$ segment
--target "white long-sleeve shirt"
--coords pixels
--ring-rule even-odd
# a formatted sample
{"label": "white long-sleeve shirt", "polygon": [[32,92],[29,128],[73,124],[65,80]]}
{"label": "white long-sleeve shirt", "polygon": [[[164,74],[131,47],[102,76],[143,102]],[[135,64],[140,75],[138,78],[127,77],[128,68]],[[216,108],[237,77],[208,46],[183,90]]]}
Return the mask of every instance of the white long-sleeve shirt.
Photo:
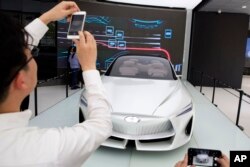
{"label": "white long-sleeve shirt", "polygon": [[[83,72],[83,77],[85,82],[85,86],[87,91],[86,98],[88,102],[88,106],[89,118],[83,123],[77,124],[72,127],[60,128],[52,128],[42,129],[35,127],[28,127],[28,122],[32,114],[30,110],[27,110],[23,112],[0,114],[0,167],[7,167],[17,166],[26,167],[50,167],[54,166],[67,167],[74,167],[81,166],[85,160],[89,157],[91,153],[97,149],[99,145],[111,135],[112,127],[110,116],[110,105],[105,96],[105,92],[100,77],[99,72],[95,70],[92,70]],[[33,44],[37,44],[47,30],[47,27],[38,19],[37,19],[27,26],[26,29],[34,38]]]}

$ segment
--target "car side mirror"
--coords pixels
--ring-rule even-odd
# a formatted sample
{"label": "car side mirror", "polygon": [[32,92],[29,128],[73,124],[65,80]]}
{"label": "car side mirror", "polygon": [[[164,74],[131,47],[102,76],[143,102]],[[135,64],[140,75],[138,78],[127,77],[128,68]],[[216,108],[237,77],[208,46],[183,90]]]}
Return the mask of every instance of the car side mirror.
{"label": "car side mirror", "polygon": [[104,70],[100,69],[99,71],[101,76],[102,75],[107,72],[105,71],[107,70]]}

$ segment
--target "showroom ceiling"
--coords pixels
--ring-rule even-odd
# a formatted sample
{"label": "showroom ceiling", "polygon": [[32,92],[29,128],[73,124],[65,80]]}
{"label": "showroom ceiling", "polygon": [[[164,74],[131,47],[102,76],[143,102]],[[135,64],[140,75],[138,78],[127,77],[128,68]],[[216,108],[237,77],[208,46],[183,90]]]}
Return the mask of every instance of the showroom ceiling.
{"label": "showroom ceiling", "polygon": [[[169,7],[178,8],[182,8],[191,9],[195,8],[198,4],[203,3],[205,4],[198,10],[201,11],[216,12],[237,13],[242,13],[250,15],[250,0],[185,0],[187,1],[179,0],[96,0],[99,1],[107,1],[120,3],[135,4],[153,6]],[[34,0],[32,1],[51,2],[55,2],[59,0]],[[78,1],[92,1],[90,0],[75,0]]]}
{"label": "showroom ceiling", "polygon": [[[250,0],[209,0],[199,11],[215,12],[222,13],[239,13],[246,14],[250,15]],[[249,31],[250,29],[250,18],[249,20]]]}
{"label": "showroom ceiling", "polygon": [[242,13],[249,14],[250,16],[250,0],[189,0],[187,1],[179,0],[133,0],[105,0],[108,1],[123,3],[135,4],[146,5],[154,6],[171,7],[182,8],[191,9],[195,8],[202,1],[208,2],[199,10],[202,11],[223,12],[232,13]]}
{"label": "showroom ceiling", "polygon": [[202,7],[199,11],[210,11],[222,13],[222,12],[231,13],[244,13],[250,15],[250,0],[210,0],[209,2]]}
{"label": "showroom ceiling", "polygon": [[185,0],[187,1],[179,0],[105,0],[108,1],[123,3],[136,4],[142,5],[157,6],[166,7],[181,8],[192,9],[199,4],[202,0]]}

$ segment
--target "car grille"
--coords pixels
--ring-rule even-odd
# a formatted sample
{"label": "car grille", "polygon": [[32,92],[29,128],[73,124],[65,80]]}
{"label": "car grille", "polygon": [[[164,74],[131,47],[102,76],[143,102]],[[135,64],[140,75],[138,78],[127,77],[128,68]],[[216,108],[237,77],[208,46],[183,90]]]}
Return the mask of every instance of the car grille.
{"label": "car grille", "polygon": [[166,133],[171,133],[173,136],[174,131],[171,123],[168,119],[164,118],[151,118],[138,116],[138,117],[140,120],[139,122],[135,123],[133,123],[125,121],[125,117],[127,116],[112,116],[113,128],[113,132],[117,134],[122,134],[135,136],[152,135],[165,133],[165,137],[166,135]]}

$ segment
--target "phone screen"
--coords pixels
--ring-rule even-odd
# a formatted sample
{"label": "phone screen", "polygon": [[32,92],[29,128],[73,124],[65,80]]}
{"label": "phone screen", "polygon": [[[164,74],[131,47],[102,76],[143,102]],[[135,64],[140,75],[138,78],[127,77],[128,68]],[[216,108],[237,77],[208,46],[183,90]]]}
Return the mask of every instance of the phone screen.
{"label": "phone screen", "polygon": [[188,165],[204,166],[211,167],[216,167],[221,166],[215,160],[216,157],[220,157],[222,156],[221,151],[217,150],[201,149],[193,148],[189,148],[188,151]]}
{"label": "phone screen", "polygon": [[83,26],[84,22],[84,19],[85,15],[72,15],[72,18],[71,23],[69,29],[68,35],[78,35],[78,31],[82,31]]}

